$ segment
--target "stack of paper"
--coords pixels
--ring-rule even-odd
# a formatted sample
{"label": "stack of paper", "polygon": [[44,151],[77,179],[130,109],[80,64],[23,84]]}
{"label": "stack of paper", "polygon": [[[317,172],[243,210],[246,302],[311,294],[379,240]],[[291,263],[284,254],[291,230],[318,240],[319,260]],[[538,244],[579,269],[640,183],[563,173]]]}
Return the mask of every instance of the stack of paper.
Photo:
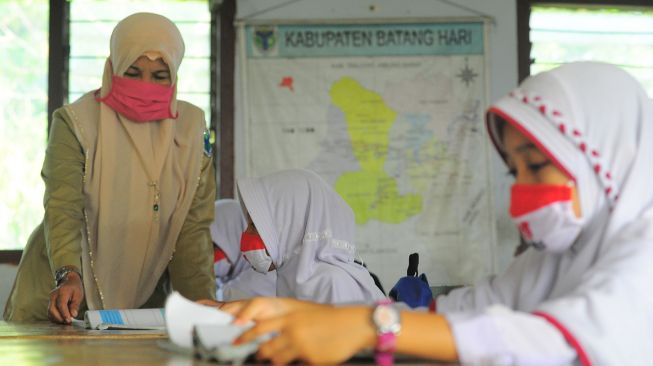
{"label": "stack of paper", "polygon": [[184,298],[176,292],[168,297],[165,308],[165,319],[170,340],[174,345],[183,349],[193,349],[196,356],[206,360],[222,362],[242,362],[257,350],[259,344],[268,340],[272,336],[265,336],[247,344],[233,345],[233,341],[246,330],[254,324],[242,325],[232,324],[233,316],[216,308],[198,304]]}
{"label": "stack of paper", "polygon": [[[210,324],[228,327],[233,320],[233,316],[216,308],[199,304],[186,299],[177,292],[175,292],[168,297],[165,307],[165,319],[167,326],[167,330],[170,340],[175,344],[179,346],[189,348],[193,346],[192,342],[193,328],[199,324]],[[224,340],[228,342],[232,341],[235,337]]]}

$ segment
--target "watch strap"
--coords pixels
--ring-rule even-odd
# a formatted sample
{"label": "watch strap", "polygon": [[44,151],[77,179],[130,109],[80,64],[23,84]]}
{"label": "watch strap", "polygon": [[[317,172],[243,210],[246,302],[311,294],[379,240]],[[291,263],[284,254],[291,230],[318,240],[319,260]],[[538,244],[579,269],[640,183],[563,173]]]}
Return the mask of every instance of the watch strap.
{"label": "watch strap", "polygon": [[396,348],[396,333],[388,332],[378,335],[376,348],[375,349],[375,360],[378,365],[383,366],[392,366],[394,362],[394,352]]}
{"label": "watch strap", "polygon": [[77,273],[81,280],[82,276],[80,272],[76,267],[72,266],[64,266],[60,268],[55,272],[55,285],[58,287],[62,282],[66,280],[68,274],[72,272]]}
{"label": "watch strap", "polygon": [[[383,331],[378,328],[378,324],[374,324],[377,326],[377,340],[375,348],[375,360],[378,365],[383,366],[392,366],[394,362],[394,353],[396,349],[396,339],[397,335],[396,332],[390,331]],[[377,308],[383,306],[392,306],[393,301],[389,299],[383,299],[376,303]]]}
{"label": "watch strap", "polygon": [[375,355],[375,361],[377,365],[382,366],[392,366],[394,362],[394,354],[391,352],[376,352]]}

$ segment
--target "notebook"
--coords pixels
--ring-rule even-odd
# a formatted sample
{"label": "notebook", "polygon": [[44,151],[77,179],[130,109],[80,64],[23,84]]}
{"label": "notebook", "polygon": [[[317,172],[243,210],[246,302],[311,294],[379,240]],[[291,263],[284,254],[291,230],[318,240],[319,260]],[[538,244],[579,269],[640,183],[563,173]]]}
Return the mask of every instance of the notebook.
{"label": "notebook", "polygon": [[85,313],[84,320],[75,320],[72,324],[90,329],[96,329],[100,330],[111,329],[134,330],[166,330],[164,308],[156,308],[154,309],[138,309],[90,310]]}

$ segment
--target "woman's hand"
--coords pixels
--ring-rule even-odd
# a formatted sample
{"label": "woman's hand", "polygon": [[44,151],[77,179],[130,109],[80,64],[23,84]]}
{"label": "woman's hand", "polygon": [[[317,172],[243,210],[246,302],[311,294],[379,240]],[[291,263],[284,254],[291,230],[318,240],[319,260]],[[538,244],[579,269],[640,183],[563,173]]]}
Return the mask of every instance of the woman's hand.
{"label": "woman's hand", "polygon": [[60,285],[50,292],[50,298],[48,308],[48,318],[53,322],[65,324],[71,324],[73,318],[78,315],[79,307],[84,297],[84,292],[81,278],[77,272],[71,272],[66,275],[65,280],[60,283]]}
{"label": "woman's hand", "polygon": [[[337,307],[281,298],[258,298],[250,301],[238,311],[237,321],[255,321],[255,325],[235,340],[235,344],[247,343],[270,333],[275,335],[272,339],[260,345],[257,354],[257,358],[269,360],[276,365],[284,365],[296,360],[313,364],[329,364],[345,362],[360,350],[373,348],[377,340],[376,329],[372,321],[373,308],[364,306]],[[439,314],[406,311],[401,314],[401,331],[396,340],[397,351],[402,353],[424,358],[449,362],[458,362],[458,357],[455,342],[446,318]]]}
{"label": "woman's hand", "polygon": [[233,309],[239,309],[243,304],[247,302],[247,300],[231,301],[218,301],[210,299],[203,299],[195,301],[196,303],[207,306],[217,308],[224,311],[227,309],[232,309],[231,311],[227,311],[233,314]]}
{"label": "woman's hand", "polygon": [[219,308],[219,309],[227,302],[223,302],[210,299],[200,299],[202,300],[197,300],[196,303],[207,306]]}
{"label": "woman's hand", "polygon": [[236,324],[244,324],[249,322],[262,320],[287,314],[290,312],[305,309],[328,307],[327,305],[322,305],[315,303],[289,298],[260,297],[247,300],[243,300],[225,303],[220,309],[234,315]]}
{"label": "woman's hand", "polygon": [[276,365],[284,365],[296,360],[313,364],[334,363],[342,363],[364,348],[373,347],[376,340],[376,333],[371,321],[371,315],[372,309],[368,307],[343,307],[339,308],[325,305],[313,305],[312,307],[296,310],[283,315],[258,321],[255,326],[237,339],[235,343],[243,343],[253,340],[262,335],[274,332],[278,335],[260,346],[256,358],[269,360]]}

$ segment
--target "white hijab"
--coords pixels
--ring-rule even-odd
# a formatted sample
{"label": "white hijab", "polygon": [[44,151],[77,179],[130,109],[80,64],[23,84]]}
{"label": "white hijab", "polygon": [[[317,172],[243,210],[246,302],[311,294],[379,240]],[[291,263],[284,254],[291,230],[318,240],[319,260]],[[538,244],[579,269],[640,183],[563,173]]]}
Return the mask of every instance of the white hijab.
{"label": "white hijab", "polygon": [[215,201],[215,213],[214,220],[210,227],[210,231],[213,242],[221,249],[223,250],[226,256],[232,265],[231,278],[235,277],[243,271],[249,265],[246,260],[242,257],[240,250],[240,242],[241,234],[245,231],[247,224],[240,204],[237,200],[231,199],[223,199]]}
{"label": "white hijab", "polygon": [[221,288],[224,301],[231,301],[258,296],[274,296],[276,292],[276,272],[262,274],[253,270],[249,264],[243,257],[240,250],[240,240],[242,232],[246,229],[247,223],[240,203],[233,199],[222,199],[215,202],[215,217],[210,227],[211,236],[214,243],[223,250],[232,265],[232,271],[229,278],[221,279]]}
{"label": "white hijab", "polygon": [[368,271],[360,264],[355,262],[356,248],[353,242],[355,227],[353,211],[337,193],[315,173],[307,170],[287,170],[259,178],[247,178],[238,180],[238,187],[242,201],[263,240],[277,270],[277,295],[325,303],[373,302],[384,297],[380,290],[376,287]]}
{"label": "white hijab", "polygon": [[[511,292],[496,291],[509,305],[518,310],[540,313],[561,329],[566,329],[579,343],[575,347],[581,361],[599,365],[634,364],[649,364],[653,359],[653,222],[653,105],[640,85],[628,74],[616,67],[599,63],[584,62],[569,64],[526,80],[517,90],[497,102],[490,110],[488,122],[494,141],[498,141],[491,113],[501,116],[519,129],[576,181],[581,203],[583,230],[571,249],[561,255],[529,250],[518,257],[506,274],[496,280],[492,286],[496,289],[508,284]],[[476,292],[477,298],[483,298],[482,292]]]}

